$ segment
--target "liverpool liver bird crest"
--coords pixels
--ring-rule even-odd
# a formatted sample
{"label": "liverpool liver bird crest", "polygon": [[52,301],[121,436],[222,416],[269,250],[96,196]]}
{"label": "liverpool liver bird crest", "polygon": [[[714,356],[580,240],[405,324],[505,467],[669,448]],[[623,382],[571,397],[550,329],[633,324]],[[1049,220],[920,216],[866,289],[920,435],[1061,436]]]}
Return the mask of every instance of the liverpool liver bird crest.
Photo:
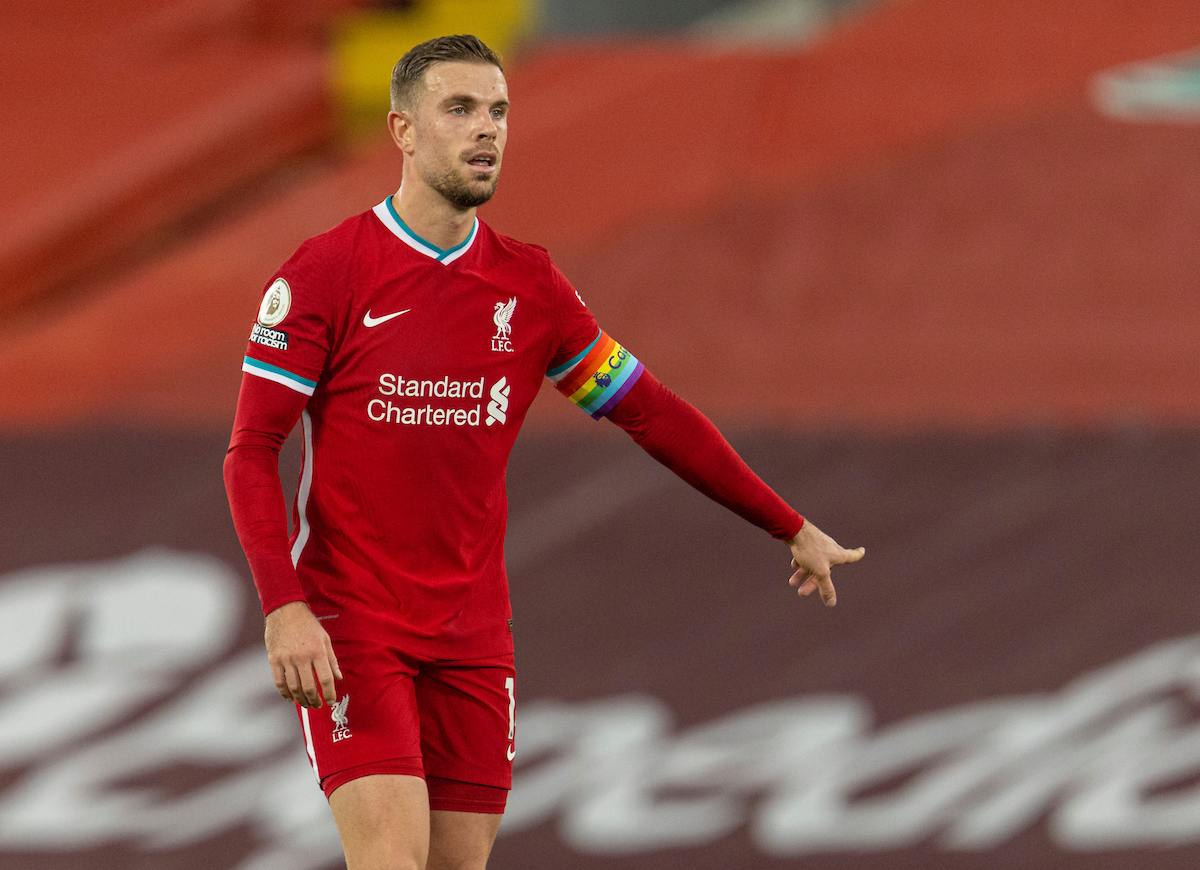
{"label": "liverpool liver bird crest", "polygon": [[497,328],[496,338],[507,339],[511,333],[511,327],[510,322],[515,306],[516,298],[512,297],[506,302],[499,302],[495,303],[495,307],[493,320]]}
{"label": "liverpool liver bird crest", "polygon": [[335,743],[352,736],[349,730],[348,725],[347,711],[349,699],[349,695],[345,694],[335,705],[330,708],[330,713],[333,724],[332,738]]}
{"label": "liverpool liver bird crest", "polygon": [[346,729],[348,722],[346,712],[348,706],[349,696],[345,695],[331,709],[331,716],[336,729]]}

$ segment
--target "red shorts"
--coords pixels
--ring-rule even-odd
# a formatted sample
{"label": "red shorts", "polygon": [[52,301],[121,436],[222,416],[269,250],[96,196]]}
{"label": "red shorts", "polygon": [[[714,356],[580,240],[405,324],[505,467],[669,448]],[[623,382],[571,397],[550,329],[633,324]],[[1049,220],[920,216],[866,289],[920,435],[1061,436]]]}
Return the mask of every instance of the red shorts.
{"label": "red shorts", "polygon": [[314,709],[298,708],[309,759],[327,797],[339,786],[359,777],[377,774],[402,774],[426,778],[431,809],[502,814],[511,782],[515,729],[514,662],[512,654],[469,661],[437,661],[406,655],[382,644],[334,638],[334,647],[344,679],[337,681],[338,704]]}

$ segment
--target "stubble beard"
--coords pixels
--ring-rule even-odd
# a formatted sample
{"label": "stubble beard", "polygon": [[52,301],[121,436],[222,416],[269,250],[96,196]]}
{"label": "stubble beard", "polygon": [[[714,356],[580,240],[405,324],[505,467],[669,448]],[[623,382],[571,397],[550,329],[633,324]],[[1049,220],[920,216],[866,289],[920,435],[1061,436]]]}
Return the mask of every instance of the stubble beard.
{"label": "stubble beard", "polygon": [[479,180],[483,183],[470,184],[461,175],[452,168],[447,168],[438,175],[431,174],[424,179],[429,186],[445,198],[450,203],[463,211],[485,204],[494,196],[498,185],[498,170],[494,171],[490,182]]}

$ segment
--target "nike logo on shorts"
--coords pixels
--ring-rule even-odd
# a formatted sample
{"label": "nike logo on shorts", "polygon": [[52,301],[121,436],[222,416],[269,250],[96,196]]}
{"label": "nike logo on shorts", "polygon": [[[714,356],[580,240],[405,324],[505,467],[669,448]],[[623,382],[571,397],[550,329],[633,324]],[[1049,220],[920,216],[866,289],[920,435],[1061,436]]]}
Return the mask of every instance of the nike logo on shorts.
{"label": "nike logo on shorts", "polygon": [[515,752],[514,748],[512,744],[510,744],[507,750],[507,757],[510,762],[515,758]]}
{"label": "nike logo on shorts", "polygon": [[364,316],[363,321],[364,326],[369,327],[373,327],[406,313],[413,309],[406,309],[401,311],[379,317],[372,317],[369,310]]}

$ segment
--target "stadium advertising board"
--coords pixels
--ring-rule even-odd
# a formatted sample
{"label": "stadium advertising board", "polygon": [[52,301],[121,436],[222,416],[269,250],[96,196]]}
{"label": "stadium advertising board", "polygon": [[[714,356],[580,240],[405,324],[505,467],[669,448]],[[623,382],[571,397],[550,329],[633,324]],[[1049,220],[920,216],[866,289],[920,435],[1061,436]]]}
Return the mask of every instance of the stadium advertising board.
{"label": "stadium advertising board", "polygon": [[[1200,644],[1185,607],[1198,546],[1189,532],[1200,437],[1135,434],[1070,438],[1040,434],[988,439],[754,438],[740,443],[752,463],[784,488],[804,482],[813,511],[877,561],[839,579],[839,608],[828,612],[784,596],[773,546],[630,452],[624,441],[532,440],[515,455],[510,550],[519,653],[516,782],[492,865],[499,867],[1044,867],[1193,866],[1200,853],[1200,734],[1195,720]],[[228,524],[215,469],[221,441],[111,436],[99,468],[75,442],[13,443],[3,453],[14,500],[6,507],[0,625],[0,867],[331,868],[340,865],[336,834],[303,753],[295,715],[275,694],[259,644],[260,617]],[[614,551],[578,568],[578,547],[612,540]],[[567,470],[582,452],[597,463],[590,476]]]}

